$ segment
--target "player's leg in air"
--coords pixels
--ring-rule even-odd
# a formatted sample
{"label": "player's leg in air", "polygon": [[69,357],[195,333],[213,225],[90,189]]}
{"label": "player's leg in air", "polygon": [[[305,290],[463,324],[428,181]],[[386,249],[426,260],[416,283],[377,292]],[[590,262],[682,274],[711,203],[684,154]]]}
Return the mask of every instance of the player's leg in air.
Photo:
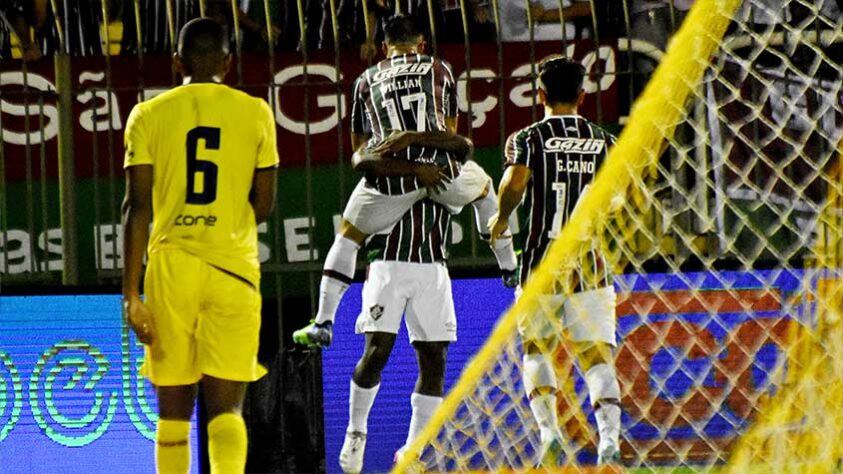
{"label": "player's leg in air", "polygon": [[[362,180],[352,194],[344,211],[339,231],[326,257],[320,286],[318,311],[313,321],[307,326],[294,332],[293,339],[299,344],[324,347],[330,344],[332,336],[332,328],[338,306],[355,273],[358,250],[368,236],[391,227],[411,208],[414,203],[428,195],[428,191],[423,188],[401,195],[385,195],[366,186]],[[488,221],[497,213],[497,201],[492,180],[475,161],[469,161],[462,165],[460,174],[439,193],[431,193],[431,199],[446,206],[452,214],[459,213],[463,207],[470,204],[474,208],[478,230],[485,241],[489,241]],[[516,268],[517,264],[513,244],[512,234],[508,231],[489,244],[497,259],[505,286],[514,287],[518,282]],[[374,158],[366,163],[389,163],[394,166],[398,160]],[[357,159],[355,159],[355,169],[362,170]]]}
{"label": "player's leg in air", "polygon": [[610,286],[594,290],[575,293],[565,301],[565,325],[567,329],[581,369],[584,374],[597,424],[599,437],[598,452],[598,464],[620,463],[620,449],[619,440],[621,424],[620,389],[614,364],[613,350],[616,344],[615,330],[616,322],[615,308],[616,296],[613,288]]}
{"label": "player's leg in air", "polygon": [[514,288],[519,284],[518,274],[516,270],[517,262],[514,250],[512,234],[508,227],[493,243],[490,238],[491,231],[489,227],[489,222],[498,212],[498,204],[494,184],[490,176],[475,161],[471,160],[466,162],[461,166],[460,173],[453,181],[447,184],[443,192],[430,194],[432,200],[446,206],[452,214],[458,214],[468,202],[473,207],[476,227],[481,238],[488,243],[497,261],[504,285],[508,288]]}
{"label": "player's leg in air", "polygon": [[350,197],[341,219],[339,231],[325,259],[319,291],[318,309],[314,319],[310,324],[294,332],[293,336],[294,342],[305,345],[325,347],[331,344],[332,337],[332,327],[340,301],[351,283],[356,270],[358,251],[369,235],[387,229],[396,223],[413,204],[424,196],[424,188],[402,195],[384,195],[366,186],[362,179]]}

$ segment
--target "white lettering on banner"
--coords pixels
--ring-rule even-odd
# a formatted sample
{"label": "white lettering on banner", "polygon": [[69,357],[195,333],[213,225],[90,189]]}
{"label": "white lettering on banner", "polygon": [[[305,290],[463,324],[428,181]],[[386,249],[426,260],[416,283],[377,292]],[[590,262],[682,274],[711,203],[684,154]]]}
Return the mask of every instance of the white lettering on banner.
{"label": "white lettering on banner", "polygon": [[104,224],[94,226],[94,239],[96,247],[95,251],[99,261],[97,267],[104,270],[123,269],[123,229],[121,224]]}
{"label": "white lettering on banner", "polygon": [[[489,95],[481,101],[471,101],[472,123],[472,128],[480,128],[485,124],[487,113],[495,109],[498,103],[498,99],[494,95]],[[459,109],[463,112],[469,112],[468,94],[467,89],[468,71],[463,71],[457,80],[458,86]],[[491,83],[495,77],[495,73],[490,69],[472,69],[470,75],[472,80],[481,79],[485,78],[487,83]]]}
{"label": "white lettering on banner", "polygon": [[[4,233],[0,233],[0,274],[21,274],[36,271],[62,271],[63,262],[62,229],[52,228],[38,234],[36,247],[37,255],[33,255],[32,239],[29,233],[23,230],[11,229]],[[124,267],[123,230],[121,223],[96,224],[92,229],[97,260],[96,267],[102,270],[120,270]],[[315,218],[298,217],[283,220],[284,234],[284,242],[288,262],[297,262],[319,260],[319,250],[314,248],[312,260],[310,254],[310,237],[308,233],[308,224],[315,226]],[[458,244],[464,241],[464,230],[461,222],[451,221],[451,244]],[[272,259],[272,247],[259,239],[258,244],[259,262],[264,263]],[[509,221],[511,229],[514,235],[519,233],[517,217],[514,212]],[[258,227],[258,236],[265,236],[269,230],[268,223],[261,223]],[[341,215],[337,214],[333,216],[334,231],[338,232]]]}
{"label": "white lettering on banner", "polygon": [[[0,99],[0,112],[20,117],[30,116],[30,133],[18,132],[2,128],[2,140],[15,145],[40,144],[52,139],[58,134],[58,110],[56,106],[44,103],[40,105],[31,101],[26,105],[10,102],[4,99]],[[4,86],[17,85],[29,87],[45,92],[53,92],[57,89],[50,81],[40,75],[30,72],[26,76],[21,72],[13,71],[0,73],[0,87]],[[44,130],[38,130],[39,122],[39,116],[43,113]]]}
{"label": "white lettering on banner", "polygon": [[38,238],[38,248],[43,250],[46,254],[46,258],[40,262],[40,271],[57,271],[62,270],[63,262],[62,229],[58,228],[54,228],[41,233]]}
{"label": "white lettering on banner", "polygon": [[[610,47],[606,46],[602,46],[597,49],[597,54],[593,51],[589,52],[582,61],[582,63],[586,70],[586,74],[583,86],[585,92],[590,94],[599,91],[607,91],[615,81],[616,76],[615,71],[616,66],[615,51]],[[605,63],[599,69],[595,70],[595,66],[600,59]],[[598,82],[594,82],[592,78],[599,73],[600,78]]]}
{"label": "white lettering on banner", "polygon": [[[332,108],[332,113],[325,119],[310,122],[309,129],[311,134],[325,133],[335,128],[346,115],[346,99],[345,94],[340,94],[338,99],[337,93],[317,95],[318,108]],[[282,102],[281,87],[270,88],[269,100],[272,104],[272,94],[275,94],[275,102],[276,122],[283,128],[291,132],[302,135],[306,134],[307,128],[305,122],[297,122],[285,114],[281,106]],[[333,66],[322,64],[312,64],[307,67],[308,75],[321,76],[333,82],[341,80],[343,76]],[[294,65],[283,69],[274,75],[274,82],[277,86],[281,86],[293,78],[304,74],[304,67],[300,65]]]}
{"label": "white lettering on banner", "polygon": [[[531,107],[534,103],[538,104],[538,97],[533,92],[532,80],[515,86],[510,90],[509,97],[510,101],[517,107]],[[516,68],[511,75],[512,78],[529,77],[534,66],[531,64],[524,64]]]}
{"label": "white lettering on banner", "polygon": [[[77,96],[77,101],[84,104],[88,104],[79,117],[79,122],[83,129],[89,132],[109,130],[109,125],[112,130],[122,130],[122,121],[120,117],[118,97],[114,92],[98,91],[95,92],[87,91]],[[105,77],[105,72],[94,72],[84,71],[79,76],[79,81],[80,85],[89,81],[102,82]],[[90,104],[90,100],[97,100],[101,101],[99,106]]]}
{"label": "white lettering on banner", "polygon": [[4,233],[0,233],[0,246],[2,246],[2,250],[0,250],[0,271],[10,274],[18,274],[30,272],[34,270],[30,233],[16,229],[10,229]]}
{"label": "white lettering on banner", "polygon": [[288,262],[297,262],[315,260],[319,259],[319,254],[318,249],[313,249],[312,258],[310,249],[311,245],[310,238],[308,231],[309,226],[315,227],[315,218],[300,217],[296,218],[284,219],[283,223],[285,235],[285,246]]}
{"label": "white lettering on banner", "polygon": [[[315,93],[316,109],[312,115],[318,115],[320,119],[312,119],[309,124],[289,116],[289,100],[285,100],[280,87],[295,81],[298,86],[305,69],[304,65],[293,65],[280,69],[274,76],[274,87],[269,88],[267,98],[274,105],[277,125],[290,133],[302,135],[308,130],[312,135],[335,131],[348,114],[348,93]],[[1,132],[2,141],[17,145],[36,145],[55,138],[58,132],[58,110],[55,103],[43,103],[40,107],[36,100],[25,105],[20,98],[10,99],[11,95],[4,95],[0,101],[0,112],[17,117],[30,117],[30,130],[28,134],[23,131],[19,120],[13,129],[7,125]],[[84,90],[74,98],[81,106],[76,120],[80,129],[88,132],[114,130],[122,130],[123,125],[119,101],[120,97],[116,91],[98,90]],[[457,81],[459,108],[462,112],[472,111],[472,128],[481,129],[488,123],[488,114],[499,108],[504,100],[495,93],[488,94],[481,98],[468,97],[468,76],[476,85],[480,81],[493,82],[498,73],[494,67],[482,67],[459,73]],[[586,54],[582,62],[588,73],[584,84],[587,93],[610,89],[615,84],[616,52],[609,46],[602,46]],[[530,108],[536,101],[533,82],[529,79],[536,66],[528,63],[519,65],[509,72],[503,71],[505,77],[523,81],[507,87],[507,99],[518,108]],[[55,85],[45,76],[30,72],[26,76],[20,71],[0,72],[0,86],[27,86],[40,92],[55,92]],[[322,83],[341,83],[344,74],[331,64],[308,64],[307,74]],[[382,78],[400,76],[413,77],[429,68],[431,64],[399,65],[392,70],[381,71]],[[103,71],[81,71],[78,84],[105,88]],[[168,90],[168,87],[155,86],[144,89],[137,94],[138,102],[150,99]],[[576,43],[567,45],[567,56],[573,57]],[[43,130],[38,130],[39,120],[43,120]],[[284,91],[294,89],[288,86]]]}
{"label": "white lettering on banner", "polygon": [[43,271],[56,271],[62,269],[63,250],[61,245],[62,231],[58,228],[53,228],[39,234],[36,240],[37,244],[36,249],[41,252],[39,256],[33,255],[32,238],[30,234],[24,230],[10,229],[4,233],[0,233],[0,274],[19,274],[32,272],[36,270]]}

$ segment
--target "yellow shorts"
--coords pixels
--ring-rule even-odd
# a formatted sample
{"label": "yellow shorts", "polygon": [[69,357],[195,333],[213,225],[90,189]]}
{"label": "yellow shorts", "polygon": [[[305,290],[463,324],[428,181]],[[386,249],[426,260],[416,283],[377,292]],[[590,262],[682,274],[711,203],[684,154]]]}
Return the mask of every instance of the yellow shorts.
{"label": "yellow shorts", "polygon": [[144,282],[146,303],[153,314],[156,331],[156,340],[151,347],[145,345],[145,357],[141,372],[155,385],[166,386],[197,384],[204,374],[227,380],[247,382],[257,380],[267,372],[257,361],[261,315],[261,299],[259,291],[246,282],[206,263],[197,257],[180,250],[168,249],[155,252],[149,256]]}

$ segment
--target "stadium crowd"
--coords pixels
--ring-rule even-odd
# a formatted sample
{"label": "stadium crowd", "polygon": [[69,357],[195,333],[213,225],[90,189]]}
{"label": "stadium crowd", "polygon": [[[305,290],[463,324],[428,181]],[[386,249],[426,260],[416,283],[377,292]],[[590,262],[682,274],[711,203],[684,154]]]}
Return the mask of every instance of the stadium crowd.
{"label": "stadium crowd", "polygon": [[[53,3],[46,0],[6,0],[0,6],[0,59],[21,58],[32,60],[54,54],[60,46],[60,33],[64,35],[66,52],[75,56],[110,54],[172,53],[174,34],[188,21],[199,16],[204,5],[205,15],[227,25],[231,42],[235,41],[235,23],[239,26],[242,51],[268,51],[270,40],[275,51],[286,52],[307,49],[333,48],[334,37],[329,0],[238,0],[236,13],[229,0],[106,0],[55,1],[58,11],[53,11]],[[363,59],[375,53],[374,44],[383,41],[383,21],[396,11],[396,4],[403,12],[413,16],[430,31],[432,25],[437,41],[443,43],[463,43],[466,28],[471,42],[495,42],[499,33],[501,41],[546,41],[575,38],[632,36],[653,41],[662,47],[694,0],[628,0],[621,2],[610,0],[564,0],[562,10],[558,0],[500,0],[494,3],[488,0],[411,0],[404,2],[391,0],[337,0],[336,5],[336,22],[340,45],[360,48]],[[499,9],[500,29],[496,27],[493,7],[496,3]],[[300,27],[300,9],[306,33],[302,39]],[[624,8],[629,8],[629,25],[625,24]],[[463,20],[461,3],[467,11]],[[529,17],[535,25],[531,34]],[[271,18],[271,27],[266,26],[266,18]]]}

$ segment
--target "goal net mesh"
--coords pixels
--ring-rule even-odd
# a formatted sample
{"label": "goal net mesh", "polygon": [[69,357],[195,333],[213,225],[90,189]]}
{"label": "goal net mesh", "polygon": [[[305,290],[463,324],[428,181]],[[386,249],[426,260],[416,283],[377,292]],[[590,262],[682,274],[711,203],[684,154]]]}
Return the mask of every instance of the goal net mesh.
{"label": "goal net mesh", "polygon": [[[619,140],[591,187],[513,306],[502,316],[489,339],[465,370],[419,439],[396,466],[396,470],[504,472],[550,467],[539,466],[540,436],[523,388],[522,342],[517,329],[518,317],[544,318],[541,295],[570,292],[573,281],[590,282],[588,255],[597,248],[616,273],[618,346],[614,356],[622,394],[621,464],[642,472],[840,472],[843,426],[841,244],[843,230],[840,156],[843,121],[841,62],[843,55],[843,17],[836,2],[817,0],[697,0],[635,106]],[[561,471],[588,471],[595,461],[596,429],[588,392],[569,344],[543,348],[553,357],[559,382],[558,416],[567,440]],[[562,336],[566,336],[558,318],[547,317]]]}

